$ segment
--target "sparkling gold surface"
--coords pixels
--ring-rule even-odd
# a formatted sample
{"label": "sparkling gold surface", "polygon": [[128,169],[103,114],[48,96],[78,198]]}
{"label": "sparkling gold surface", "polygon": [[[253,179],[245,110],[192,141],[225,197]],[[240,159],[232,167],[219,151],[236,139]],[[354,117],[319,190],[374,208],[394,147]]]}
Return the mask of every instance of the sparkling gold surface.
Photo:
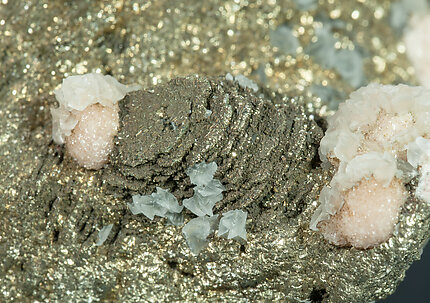
{"label": "sparkling gold surface", "polygon": [[[105,192],[99,182],[99,173],[77,169],[66,154],[62,162],[54,155],[62,155],[62,148],[51,144],[49,107],[54,101],[47,97],[66,75],[96,71],[111,74],[124,83],[138,83],[146,86],[163,82],[176,76],[194,73],[213,75],[242,73],[272,89],[294,96],[306,96],[308,110],[325,115],[330,113],[329,108],[309,90],[312,84],[333,87],[346,95],[354,89],[334,70],[322,68],[304,50],[315,38],[315,29],[321,26],[320,20],[343,21],[343,28],[336,30],[337,48],[364,50],[364,70],[367,81],[415,83],[413,72],[406,59],[404,46],[388,25],[390,1],[369,0],[319,1],[319,7],[311,11],[298,11],[293,1],[260,0],[254,1],[167,1],[105,1],[83,0],[76,1],[0,0],[0,264],[1,270],[0,301],[30,302],[141,302],[210,301],[245,302],[250,300],[298,302],[309,299],[312,291],[324,288],[329,293],[328,302],[348,302],[353,298],[360,302],[385,296],[392,292],[410,262],[418,257],[429,230],[429,206],[410,200],[403,211],[396,235],[380,247],[367,251],[335,248],[324,242],[320,236],[308,230],[309,218],[316,206],[316,201],[290,226],[275,218],[268,220],[269,229],[265,233],[250,234],[245,253],[236,242],[215,240],[203,255],[191,257],[179,229],[160,222],[143,223],[127,217],[123,200]],[[282,24],[288,24],[301,43],[297,55],[284,55],[271,45],[269,33]],[[111,245],[96,248],[93,244],[98,228],[107,223],[122,224],[122,219],[127,221]],[[93,221],[76,222],[74,218],[91,218],[94,212],[104,214]],[[318,185],[328,178],[328,174],[308,177],[318,179]],[[340,282],[336,273],[344,273]],[[359,282],[354,272],[361,272]],[[56,197],[49,192],[65,194]]]}

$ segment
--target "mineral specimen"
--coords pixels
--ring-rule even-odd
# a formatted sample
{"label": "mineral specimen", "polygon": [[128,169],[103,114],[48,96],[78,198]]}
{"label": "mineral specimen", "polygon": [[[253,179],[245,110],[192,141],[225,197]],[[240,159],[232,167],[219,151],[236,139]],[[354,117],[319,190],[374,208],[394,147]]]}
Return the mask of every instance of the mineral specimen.
{"label": "mineral specimen", "polygon": [[[0,246],[0,302],[87,302],[91,301],[126,302],[146,301],[161,302],[183,301],[234,302],[250,301],[289,302],[371,302],[383,298],[394,291],[412,262],[418,258],[429,233],[429,205],[425,203],[405,203],[395,234],[385,243],[371,250],[341,249],[327,244],[320,235],[305,229],[321,187],[331,176],[330,171],[321,171],[315,152],[324,123],[317,114],[327,115],[326,102],[308,93],[312,85],[325,85],[347,95],[352,89],[334,69],[326,69],[299,50],[297,56],[276,56],[277,49],[270,44],[270,29],[286,23],[293,29],[303,47],[316,39],[315,32],[322,14],[333,22],[343,22],[346,26],[332,33],[339,39],[336,46],[345,49],[359,48],[365,54],[364,67],[368,80],[383,83],[416,83],[401,42],[388,25],[388,12],[393,1],[323,1],[295,0],[301,9],[309,9],[308,3],[313,2],[314,11],[299,11],[292,1],[185,0],[181,1],[90,0],[73,1],[3,0],[0,5],[1,66],[0,87],[0,236],[3,240]],[[163,126],[165,137],[157,138],[157,144],[165,144],[158,150],[169,151],[152,158],[137,148],[142,143],[152,151],[151,141],[142,140],[141,133],[158,134],[152,129],[133,129],[142,109],[123,106],[132,117],[122,116],[129,124],[116,142],[136,153],[136,160],[124,153],[125,159],[98,171],[81,170],[52,143],[49,107],[56,102],[48,95],[66,75],[86,73],[91,71],[107,73],[125,83],[143,83],[149,88],[157,84],[151,97],[159,102],[162,96],[183,108],[185,99],[198,106],[187,107],[182,114],[191,116],[184,133],[170,136],[171,131],[158,114],[162,114],[168,123],[172,112],[181,112],[179,106],[169,106],[169,111],[152,112],[144,117]],[[191,197],[193,193],[184,169],[205,159],[217,161],[222,182],[230,187],[213,211],[224,212],[237,207],[248,211],[248,241],[245,247],[214,237],[217,243],[197,257],[191,257],[181,234],[174,228],[151,222],[144,216],[133,216],[125,205],[132,194],[155,191],[155,186],[168,188],[180,199]],[[218,89],[223,81],[214,81],[210,94],[199,94],[200,82],[181,85],[169,80],[181,75],[199,73],[211,76],[223,75],[228,72],[245,75],[287,95],[285,99],[272,92],[261,99],[288,106],[285,114],[274,117],[267,107],[254,107],[254,97],[247,92],[226,87]],[[97,228],[106,222],[116,222],[119,232],[99,251],[93,244],[97,238]],[[211,117],[205,121],[206,106],[221,103],[227,91],[232,115],[221,115],[216,105]],[[138,104],[140,99],[152,104],[149,89],[120,102]],[[298,107],[290,105],[294,101],[295,105],[306,103],[314,115],[319,127]],[[251,102],[249,118],[238,112]],[[202,139],[194,146],[183,138]],[[108,178],[105,170],[111,170],[119,176]],[[285,130],[267,138],[277,127]],[[197,135],[200,126],[208,139]],[[180,180],[177,187],[172,186],[172,180]],[[134,161],[141,163],[137,166],[129,165]],[[228,129],[221,131],[222,122]]]}
{"label": "mineral specimen", "polygon": [[223,214],[219,224],[218,236],[226,237],[228,239],[232,239],[239,240],[241,239],[246,241],[247,237],[246,236],[246,231],[245,227],[246,223],[247,213],[241,210],[232,210]]}
{"label": "mineral specimen", "polygon": [[54,91],[60,107],[51,109],[53,124],[53,139],[58,144],[66,143],[66,148],[73,157],[80,165],[89,169],[99,169],[107,162],[109,154],[112,148],[112,141],[117,132],[118,124],[118,109],[117,102],[121,99],[129,92],[141,88],[135,84],[129,87],[121,84],[112,77],[108,75],[104,76],[96,73],[92,73],[78,76],[71,76],[63,80],[61,88]]}
{"label": "mineral specimen", "polygon": [[[407,197],[405,185],[410,179],[410,168],[423,164],[423,158],[427,159],[426,151],[427,141],[419,136],[430,137],[429,117],[430,113],[430,91],[420,87],[411,87],[404,85],[395,86],[371,84],[354,92],[346,102],[340,106],[336,114],[328,120],[328,129],[320,144],[320,153],[323,161],[332,163],[337,169],[329,187],[325,187],[320,194],[320,204],[311,221],[311,228],[321,230],[325,238],[336,245],[352,245],[358,248],[366,248],[373,247],[387,240],[393,232],[401,208]],[[426,181],[420,181],[421,186],[418,187],[419,196],[425,197],[428,189]],[[427,176],[425,168],[421,180]],[[405,163],[410,162],[409,169]]]}

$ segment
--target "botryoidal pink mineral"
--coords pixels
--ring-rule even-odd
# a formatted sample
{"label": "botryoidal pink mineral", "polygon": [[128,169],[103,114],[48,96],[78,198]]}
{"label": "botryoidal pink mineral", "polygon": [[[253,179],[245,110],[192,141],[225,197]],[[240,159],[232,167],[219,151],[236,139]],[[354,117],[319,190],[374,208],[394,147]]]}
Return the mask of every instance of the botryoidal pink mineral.
{"label": "botryoidal pink mineral", "polygon": [[330,243],[342,246],[351,246],[362,249],[371,248],[387,240],[393,233],[401,208],[408,196],[405,185],[413,176],[419,175],[419,184],[415,193],[420,203],[430,202],[430,184],[428,176],[430,169],[430,126],[430,91],[424,88],[404,85],[387,85],[371,84],[352,93],[349,100],[339,106],[339,110],[328,121],[328,129],[320,145],[320,154],[322,161],[328,165],[333,165],[337,170],[329,185],[322,190],[319,200],[320,204],[310,221],[310,229],[319,230]]}
{"label": "botryoidal pink mineral", "polygon": [[119,110],[117,102],[123,98],[127,93],[142,88],[138,85],[133,85],[129,86],[123,85],[109,75],[103,75],[95,73],[90,74],[71,76],[63,80],[61,87],[54,91],[56,98],[59,103],[59,108],[51,108],[51,113],[53,121],[53,127],[52,134],[54,142],[58,144],[65,144],[66,149],[71,156],[77,161],[79,165],[89,169],[99,169],[108,161],[109,155],[113,146],[113,139],[117,132],[119,123],[118,110]]}

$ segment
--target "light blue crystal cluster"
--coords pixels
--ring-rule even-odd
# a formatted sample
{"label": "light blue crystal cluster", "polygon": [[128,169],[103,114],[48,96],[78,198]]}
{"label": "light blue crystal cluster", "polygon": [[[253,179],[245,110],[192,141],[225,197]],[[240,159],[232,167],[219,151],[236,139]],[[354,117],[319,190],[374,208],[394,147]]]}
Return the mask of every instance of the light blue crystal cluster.
{"label": "light blue crystal cluster", "polygon": [[208,237],[219,227],[218,235],[229,239],[242,240],[246,240],[246,232],[245,228],[247,213],[240,210],[236,210],[230,211],[224,214],[219,222],[218,215],[213,215],[213,208],[216,203],[222,200],[225,188],[219,180],[213,178],[218,166],[215,162],[207,163],[203,162],[193,165],[186,172],[194,186],[194,194],[191,198],[183,200],[183,206],[180,206],[176,197],[167,190],[157,187],[156,192],[146,196],[138,195],[133,196],[133,203],[127,204],[134,215],[139,214],[143,214],[151,220],[156,216],[167,218],[169,223],[178,226],[183,224],[183,218],[182,211],[184,206],[199,217],[190,220],[183,228],[182,231],[186,241],[192,253],[198,255],[209,243]]}
{"label": "light blue crystal cluster", "polygon": [[241,210],[232,210],[223,214],[223,216],[220,221],[219,225],[218,236],[226,237],[228,239],[234,239],[238,240],[242,239],[246,241],[246,232],[245,228],[247,213]]}
{"label": "light blue crystal cluster", "polygon": [[190,177],[191,183],[195,184],[193,197],[184,200],[183,205],[192,212],[198,216],[202,216],[206,215],[213,216],[213,208],[216,203],[222,200],[223,197],[222,192],[225,188],[218,179],[212,179],[217,169],[217,165],[215,162],[207,163],[203,162],[193,166],[187,170],[187,175]]}
{"label": "light blue crystal cluster", "polygon": [[153,220],[155,216],[163,217],[168,219],[169,223],[176,225],[183,225],[183,217],[181,213],[183,209],[183,206],[180,206],[176,197],[167,190],[157,187],[156,192],[146,196],[136,195],[132,196],[133,202],[128,204],[131,211],[134,215],[139,214],[143,214],[150,219]]}

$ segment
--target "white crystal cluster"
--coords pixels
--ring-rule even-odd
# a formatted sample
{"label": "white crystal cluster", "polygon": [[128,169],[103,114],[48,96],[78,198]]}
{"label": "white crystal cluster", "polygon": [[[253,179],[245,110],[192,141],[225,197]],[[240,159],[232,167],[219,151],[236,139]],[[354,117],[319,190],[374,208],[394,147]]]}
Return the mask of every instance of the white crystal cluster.
{"label": "white crystal cluster", "polygon": [[330,163],[336,167],[337,171],[329,185],[323,189],[320,195],[320,205],[312,218],[310,227],[315,230],[321,230],[325,238],[336,245],[352,245],[358,248],[368,248],[384,242],[392,234],[400,209],[407,197],[404,185],[415,174],[421,173],[416,195],[427,202],[430,202],[430,183],[428,177],[430,169],[430,91],[420,87],[371,84],[352,93],[349,100],[339,106],[339,110],[328,121],[328,128],[320,146],[320,155],[323,162]]}
{"label": "white crystal cluster", "polygon": [[190,177],[191,183],[195,185],[193,198],[184,199],[183,206],[180,206],[177,199],[170,193],[167,190],[157,187],[157,192],[147,196],[136,195],[132,196],[133,202],[128,204],[129,208],[134,215],[139,214],[143,214],[151,220],[156,216],[168,218],[169,223],[179,226],[183,224],[183,220],[182,211],[184,206],[199,217],[190,220],[182,229],[183,234],[190,249],[193,254],[199,254],[209,243],[208,237],[219,227],[218,235],[230,239],[234,239],[239,241],[246,240],[246,229],[245,229],[247,213],[240,210],[233,210],[225,213],[218,223],[218,215],[213,215],[213,208],[216,202],[223,199],[222,191],[226,190],[219,180],[213,178],[217,168],[216,162],[207,163],[203,162],[194,165],[185,172]]}
{"label": "white crystal cluster", "polygon": [[117,132],[119,122],[118,117],[118,107],[117,102],[123,98],[128,92],[140,89],[141,87],[137,85],[126,86],[121,84],[111,76],[93,73],[83,75],[71,76],[64,79],[60,88],[54,91],[56,98],[59,103],[59,108],[51,108],[51,112],[53,123],[52,134],[54,142],[58,144],[66,144],[66,149],[80,165],[89,169],[97,169],[102,167],[106,163],[113,144],[112,141]]}
{"label": "white crystal cluster", "polygon": [[234,76],[229,73],[227,73],[225,79],[231,81],[237,81],[240,87],[247,89],[245,88],[247,88],[251,89],[254,93],[258,91],[259,89],[258,85],[252,80],[241,74]]}

